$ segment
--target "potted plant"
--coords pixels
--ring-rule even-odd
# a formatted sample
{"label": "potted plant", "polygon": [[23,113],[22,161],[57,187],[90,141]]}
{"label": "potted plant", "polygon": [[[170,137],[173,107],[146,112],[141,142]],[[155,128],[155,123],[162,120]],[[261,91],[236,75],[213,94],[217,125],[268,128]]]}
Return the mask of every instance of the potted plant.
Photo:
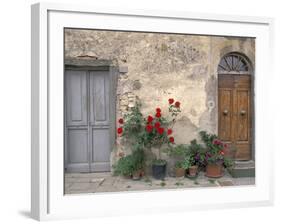
{"label": "potted plant", "polygon": [[183,144],[179,144],[167,148],[167,153],[171,158],[169,161],[171,165],[171,175],[173,176],[177,176],[177,167],[178,169],[180,165],[183,166],[184,159],[186,154],[187,154],[187,149],[188,149],[187,145]]}
{"label": "potted plant", "polygon": [[148,148],[156,148],[158,152],[155,156],[157,157],[152,162],[152,174],[155,179],[162,179],[166,176],[166,171],[167,161],[162,158],[161,155],[162,149],[161,151],[163,145],[169,145],[174,144],[174,138],[175,137],[171,136],[173,132],[172,127],[175,122],[176,116],[181,112],[180,107],[180,102],[175,102],[175,104],[173,99],[169,99],[169,113],[171,114],[172,120],[170,121],[166,118],[162,116],[162,112],[160,108],[156,108],[155,112],[155,116],[149,115],[145,121],[146,123],[145,128],[145,132],[143,137],[144,139],[145,145]]}
{"label": "potted plant", "polygon": [[155,179],[163,179],[165,178],[166,170],[167,161],[162,159],[155,159],[154,161],[153,159],[152,168],[152,174]]}
{"label": "potted plant", "polygon": [[200,168],[203,166],[204,156],[204,149],[202,145],[198,143],[196,139],[195,139],[191,141],[187,151],[189,163],[190,165],[188,168],[188,172],[191,177],[197,176],[199,170],[199,166]]}
{"label": "potted plant", "polygon": [[157,153],[154,154],[155,159],[152,160],[152,174],[155,179],[164,179],[166,172],[167,161],[162,158],[162,146],[165,144],[173,143],[174,141],[173,137],[169,137],[170,133],[171,133],[170,129],[167,129],[168,124],[167,120],[163,117],[162,117],[160,108],[157,108],[155,117],[150,116],[150,115],[147,117],[145,131],[144,135],[145,143],[146,147],[152,151],[156,149]]}
{"label": "potted plant", "polygon": [[206,148],[205,155],[206,170],[206,174],[204,174],[208,177],[215,178],[222,177],[224,174],[224,168],[232,166],[233,163],[231,158],[227,156],[228,152],[228,145],[222,142],[217,136],[213,134],[209,134],[205,131],[201,131],[200,134],[202,140],[205,144]]}
{"label": "potted plant", "polygon": [[119,159],[117,163],[113,166],[114,170],[114,174],[117,175],[121,175],[127,178],[131,178],[134,171],[134,167],[132,155],[128,155]]}
{"label": "potted plant", "polygon": [[[135,107],[133,107],[129,113],[124,116],[124,120],[119,118],[119,126],[117,129],[117,134],[121,137],[122,145],[126,145],[130,147],[134,151],[144,151],[144,149],[150,149],[151,152],[153,152],[155,158],[152,162],[152,172],[153,176],[157,179],[164,179],[166,172],[166,166],[167,162],[161,157],[162,146],[165,145],[171,146],[170,145],[174,144],[174,138],[172,135],[173,131],[172,126],[175,122],[175,118],[180,112],[180,102],[175,102],[175,104],[173,99],[169,99],[169,112],[173,118],[170,121],[166,118],[162,116],[162,112],[160,108],[156,108],[154,116],[150,115],[145,119],[140,111],[141,104],[137,102]],[[152,149],[157,149],[158,153],[154,153]]]}
{"label": "potted plant", "polygon": [[194,158],[190,155],[187,155],[184,159],[184,160],[182,164],[183,169],[187,171],[187,176],[190,177],[196,177],[198,173],[198,164],[197,166],[194,162]]}
{"label": "potted plant", "polygon": [[201,144],[198,144],[196,139],[195,139],[191,141],[189,145],[181,144],[174,147],[170,147],[169,150],[169,155],[174,157],[181,161],[182,167],[182,168],[186,170],[189,177],[193,177],[197,176],[199,168],[203,166],[202,160],[203,162],[204,160],[204,149]]}
{"label": "potted plant", "polygon": [[185,176],[185,173],[186,169],[184,167],[183,161],[177,161],[175,165],[175,173],[176,177],[181,177]]}
{"label": "potted plant", "polygon": [[188,173],[190,177],[194,177],[197,176],[198,172],[198,166],[195,162],[194,158],[192,157],[190,157],[189,162],[190,163],[188,169]]}
{"label": "potted plant", "polygon": [[142,150],[135,150],[137,151],[133,151],[133,153],[126,156],[120,158],[117,163],[113,168],[114,168],[114,174],[117,175],[121,175],[127,178],[131,178],[135,180],[141,179],[143,166],[144,160],[144,155]]}
{"label": "potted plant", "polygon": [[188,174],[188,173],[187,170],[188,172],[190,165],[191,167],[190,158],[189,156],[185,156],[185,157],[182,163],[182,167],[185,171],[185,174],[189,175]]}
{"label": "potted plant", "polygon": [[141,149],[135,149],[132,154],[133,156],[134,170],[132,174],[132,178],[135,180],[139,180],[143,175],[144,171],[143,172],[144,168],[144,151]]}

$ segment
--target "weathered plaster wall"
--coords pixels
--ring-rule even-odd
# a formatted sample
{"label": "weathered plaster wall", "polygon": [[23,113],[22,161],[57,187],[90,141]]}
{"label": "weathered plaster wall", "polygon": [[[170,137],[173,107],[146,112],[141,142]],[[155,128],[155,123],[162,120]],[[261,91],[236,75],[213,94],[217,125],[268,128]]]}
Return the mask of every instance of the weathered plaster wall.
{"label": "weathered plaster wall", "polygon": [[198,130],[206,130],[217,134],[217,66],[222,56],[227,53],[234,51],[244,53],[254,63],[255,44],[254,39],[248,38],[230,38],[210,36],[182,35],[147,33],[103,31],[68,29],[65,32],[65,57],[90,56],[99,59],[109,59],[120,66],[124,66],[128,67],[128,72],[120,76],[118,81],[117,96],[117,117],[121,117],[125,113],[133,106],[137,97],[141,100],[143,105],[142,109],[144,115],[153,114],[156,107],[161,107],[163,110],[163,114],[167,114],[168,98],[173,98],[181,102],[181,107],[182,111],[174,128],[174,135],[176,143],[187,143],[194,138],[198,138]]}

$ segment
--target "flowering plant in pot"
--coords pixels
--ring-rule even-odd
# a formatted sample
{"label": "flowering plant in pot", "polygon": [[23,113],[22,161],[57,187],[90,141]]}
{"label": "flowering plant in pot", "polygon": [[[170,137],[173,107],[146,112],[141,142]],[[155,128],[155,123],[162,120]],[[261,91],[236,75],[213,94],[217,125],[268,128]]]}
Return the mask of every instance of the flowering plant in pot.
{"label": "flowering plant in pot", "polygon": [[188,147],[186,158],[186,160],[189,160],[188,174],[192,177],[197,176],[198,172],[199,172],[199,168],[202,168],[204,164],[205,152],[205,151],[202,145],[198,143],[196,139],[195,139],[191,141]]}
{"label": "flowering plant in pot", "polygon": [[222,142],[217,136],[213,134],[209,134],[205,131],[201,131],[200,134],[201,138],[204,143],[206,147],[205,152],[206,176],[215,178],[223,176],[224,170],[225,167],[229,167],[233,165],[233,161],[228,155],[229,148],[228,144]]}
{"label": "flowering plant in pot", "polygon": [[161,158],[161,153],[163,145],[170,145],[174,144],[174,138],[172,135],[173,131],[172,128],[175,122],[176,116],[181,112],[180,107],[180,102],[175,102],[174,104],[174,99],[169,99],[169,112],[172,118],[171,120],[162,116],[162,112],[161,108],[155,108],[155,116],[149,115],[146,120],[145,128],[145,132],[143,138],[144,138],[145,146],[148,148],[156,147],[158,151],[156,157],[152,162],[152,174],[155,179],[161,179],[165,178],[167,161]]}
{"label": "flowering plant in pot", "polygon": [[136,151],[144,151],[144,149],[150,149],[155,148],[159,151],[155,156],[155,158],[152,162],[152,172],[153,176],[157,179],[162,179],[165,177],[166,167],[166,162],[161,156],[162,146],[165,145],[171,146],[170,145],[174,144],[174,138],[172,135],[173,131],[172,128],[175,121],[176,116],[180,113],[180,102],[175,102],[175,104],[173,99],[169,99],[169,112],[172,118],[171,120],[162,116],[162,112],[160,108],[155,108],[155,116],[149,115],[145,119],[140,111],[141,104],[137,102],[135,107],[132,108],[131,112],[125,115],[124,118],[119,118],[119,126],[117,129],[117,134],[122,137],[123,143],[131,147],[133,152]]}

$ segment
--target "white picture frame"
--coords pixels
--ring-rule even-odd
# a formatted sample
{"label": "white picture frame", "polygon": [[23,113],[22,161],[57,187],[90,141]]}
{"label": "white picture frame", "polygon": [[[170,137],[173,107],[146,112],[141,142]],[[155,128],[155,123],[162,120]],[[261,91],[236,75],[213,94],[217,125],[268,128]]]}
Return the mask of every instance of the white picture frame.
{"label": "white picture frame", "polygon": [[[113,9],[103,9],[90,6],[83,6],[45,3],[32,4],[32,169],[31,173],[32,183],[31,213],[33,218],[39,220],[123,215],[141,213],[170,212],[200,209],[269,205],[273,204],[273,161],[272,157],[273,147],[269,131],[272,117],[270,115],[271,102],[269,99],[273,93],[270,88],[274,75],[270,61],[273,56],[273,19],[269,18],[207,14],[186,12],[177,12]],[[99,29],[162,32],[232,36],[248,36],[256,38],[255,98],[255,139],[256,161],[256,186],[241,186],[237,187],[169,190],[146,192],[142,191],[138,192],[101,193],[92,195],[87,194],[71,196],[63,194],[64,171],[63,166],[63,82],[64,64],[63,27]]]}

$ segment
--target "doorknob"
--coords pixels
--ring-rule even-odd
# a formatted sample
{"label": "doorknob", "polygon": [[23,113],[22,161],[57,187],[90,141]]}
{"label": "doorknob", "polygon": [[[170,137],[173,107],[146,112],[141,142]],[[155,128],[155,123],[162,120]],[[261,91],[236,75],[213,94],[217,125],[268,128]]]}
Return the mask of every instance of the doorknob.
{"label": "doorknob", "polygon": [[223,112],[224,115],[227,115],[228,114],[228,110],[225,109]]}
{"label": "doorknob", "polygon": [[246,111],[245,110],[241,110],[240,113],[240,115],[244,116],[246,113]]}

